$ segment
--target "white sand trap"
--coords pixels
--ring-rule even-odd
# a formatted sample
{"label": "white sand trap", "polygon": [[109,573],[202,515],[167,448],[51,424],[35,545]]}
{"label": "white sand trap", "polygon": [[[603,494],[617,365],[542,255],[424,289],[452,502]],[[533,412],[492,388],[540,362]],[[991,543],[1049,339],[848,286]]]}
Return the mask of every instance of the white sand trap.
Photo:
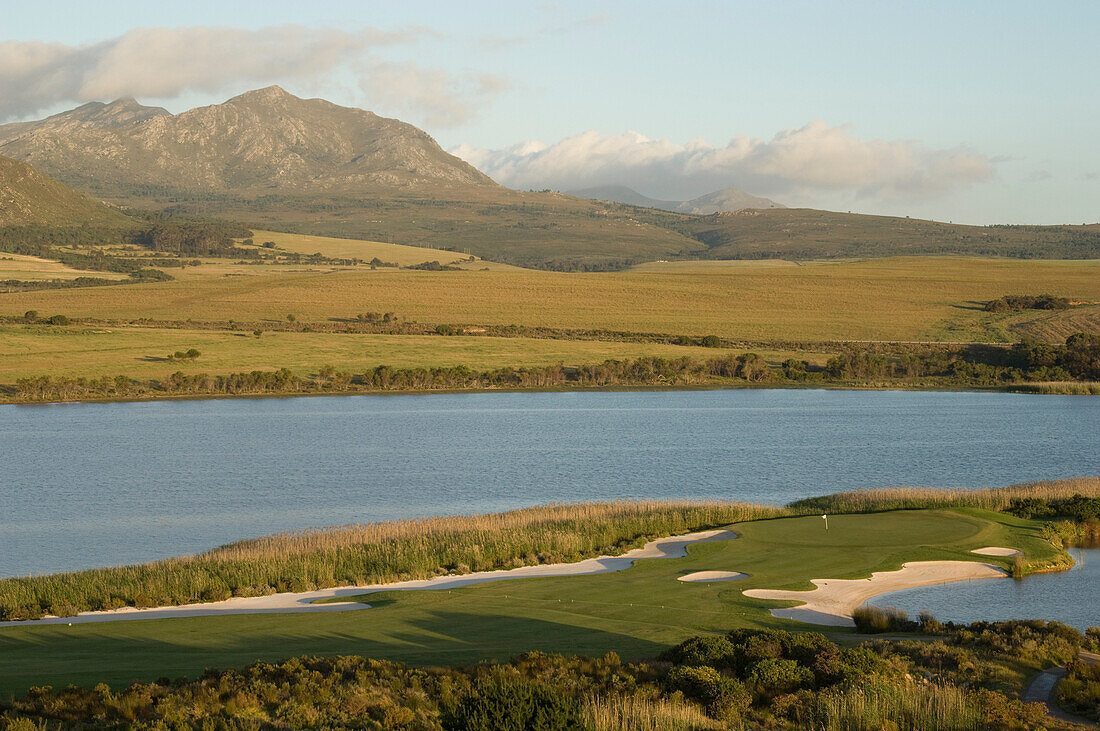
{"label": "white sand trap", "polygon": [[986,547],[972,550],[971,553],[990,556],[1009,557],[1022,556],[1023,552],[1019,550],[1005,547]]}
{"label": "white sand trap", "polygon": [[701,571],[692,573],[678,577],[678,581],[691,582],[732,581],[747,578],[748,575],[740,572],[730,571],[713,570],[711,571]]}
{"label": "white sand trap", "polygon": [[0,622],[0,627],[50,624],[58,625],[112,621],[245,614],[349,611],[369,608],[369,605],[352,601],[333,604],[314,604],[319,600],[389,591],[449,589],[482,583],[525,578],[588,575],[621,571],[631,567],[636,560],[656,558],[681,558],[687,556],[687,546],[704,542],[735,539],[738,534],[725,530],[712,530],[658,539],[647,543],[620,556],[602,556],[573,563],[547,564],[510,569],[363,586],[348,586],[298,593],[286,593],[257,597],[237,598],[216,602],[144,609],[130,607],[107,611],[84,612],[72,617],[48,617],[36,620]]}
{"label": "white sand trap", "polygon": [[853,611],[874,596],[902,589],[974,579],[1006,577],[1007,573],[998,567],[988,564],[966,561],[927,561],[906,563],[899,571],[873,573],[870,578],[853,580],[815,579],[811,581],[817,588],[805,591],[758,589],[744,590],[744,595],[752,598],[803,601],[803,606],[770,610],[773,616],[792,619],[813,624],[833,626],[854,626],[851,616]]}

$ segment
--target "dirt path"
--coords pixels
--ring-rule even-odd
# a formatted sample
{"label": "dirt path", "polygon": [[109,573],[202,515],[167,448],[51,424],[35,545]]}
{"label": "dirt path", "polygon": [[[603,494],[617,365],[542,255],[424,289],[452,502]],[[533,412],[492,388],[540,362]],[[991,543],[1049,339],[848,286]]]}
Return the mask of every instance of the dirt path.
{"label": "dirt path", "polygon": [[[1049,717],[1059,720],[1091,727],[1097,726],[1092,721],[1066,712],[1060,709],[1055,702],[1054,694],[1058,681],[1067,673],[1066,666],[1047,669],[1033,679],[1024,693],[1023,700],[1028,703],[1044,703]],[[1090,664],[1100,664],[1100,655],[1081,651],[1079,657],[1084,661]]]}

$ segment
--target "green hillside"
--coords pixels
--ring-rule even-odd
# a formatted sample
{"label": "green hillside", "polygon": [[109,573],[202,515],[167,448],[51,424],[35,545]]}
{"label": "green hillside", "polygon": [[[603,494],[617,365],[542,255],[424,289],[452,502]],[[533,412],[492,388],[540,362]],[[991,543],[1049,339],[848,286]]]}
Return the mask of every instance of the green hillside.
{"label": "green hillside", "polygon": [[129,219],[125,215],[70,188],[63,184],[40,173],[25,163],[0,156],[0,226],[44,225],[59,226],[88,225],[102,226],[127,225]]}
{"label": "green hillside", "polygon": [[688,217],[673,223],[664,215],[654,216],[653,221],[689,236],[707,247],[704,258],[723,259],[753,259],[778,258],[794,260],[944,254],[1022,258],[1083,259],[1100,258],[1100,223],[1089,226],[970,226],[919,219],[846,213],[809,209],[747,209],[738,212]]}

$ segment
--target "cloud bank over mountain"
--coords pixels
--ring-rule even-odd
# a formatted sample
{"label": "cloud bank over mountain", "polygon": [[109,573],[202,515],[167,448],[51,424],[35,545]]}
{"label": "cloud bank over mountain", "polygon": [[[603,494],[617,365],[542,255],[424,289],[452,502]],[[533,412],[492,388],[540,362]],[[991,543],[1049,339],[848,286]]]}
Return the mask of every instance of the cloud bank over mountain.
{"label": "cloud bank over mountain", "polygon": [[855,136],[850,125],[831,126],[817,119],[802,127],[783,130],[769,140],[737,136],[724,147],[716,147],[700,139],[681,144],[646,137],[635,132],[609,136],[590,130],[552,145],[533,140],[493,151],[464,144],[450,150],[506,186],[517,188],[550,188],[566,190],[616,184],[627,185],[660,197],[684,199],[730,185],[761,195],[780,195],[794,199],[841,193],[884,199],[904,197],[932,197],[991,178],[993,166],[988,158],[965,148],[931,149],[913,141],[864,140]]}
{"label": "cloud bank over mountain", "polygon": [[294,81],[314,88],[342,73],[350,73],[365,94],[367,103],[385,113],[402,113],[441,128],[467,122],[479,106],[486,103],[507,86],[504,80],[489,74],[459,75],[410,63],[396,65],[376,57],[375,50],[434,36],[434,32],[422,28],[390,33],[370,28],[352,31],[287,25],[251,30],[221,27],[136,28],[114,38],[88,45],[9,40],[0,42],[0,120],[21,118],[62,105],[128,97],[170,99],[192,92],[209,93]]}

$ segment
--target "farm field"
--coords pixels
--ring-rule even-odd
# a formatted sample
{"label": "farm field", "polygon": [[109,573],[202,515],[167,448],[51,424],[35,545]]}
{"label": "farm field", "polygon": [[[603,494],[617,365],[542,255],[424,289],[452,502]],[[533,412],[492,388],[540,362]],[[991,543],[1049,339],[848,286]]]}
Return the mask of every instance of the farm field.
{"label": "farm field", "polygon": [[[291,313],[301,322],[322,321],[368,311],[393,312],[403,319],[430,323],[533,326],[719,336],[757,340],[793,340],[823,342],[842,340],[1012,341],[1014,322],[1034,320],[1035,314],[991,314],[981,311],[983,302],[1009,294],[1049,293],[1092,304],[1100,300],[1100,262],[915,257],[785,266],[701,266],[697,270],[567,274],[542,271],[435,272],[417,271],[338,271],[257,273],[247,276],[188,276],[172,282],[83,289],[23,292],[0,296],[0,314],[16,318],[28,310],[86,318],[224,321],[284,320]],[[1056,318],[1077,317],[1088,308],[1057,313]],[[1056,323],[1045,324],[1047,332],[1057,332]]]}
{"label": "farm field", "polygon": [[376,257],[385,262],[395,263],[401,266],[410,266],[438,260],[441,264],[458,266],[464,269],[519,270],[519,267],[478,259],[471,262],[467,254],[439,249],[381,242],[259,230],[253,230],[253,239],[256,245],[261,246],[267,242],[273,243],[277,250],[307,254],[319,253],[328,258],[357,258],[368,261]]}
{"label": "farm field", "polygon": [[[649,343],[462,336],[349,334],[345,333],[266,332],[258,339],[250,332],[148,328],[23,325],[0,325],[0,383],[13,383],[19,378],[42,375],[84,377],[127,375],[134,378],[159,378],[175,372],[220,374],[243,371],[286,368],[303,377],[313,375],[322,364],[354,372],[386,364],[395,368],[459,366],[482,370],[507,367],[563,365],[579,366],[611,359],[632,359],[644,356],[709,358],[729,353],[708,348]],[[828,353],[765,351],[756,350],[775,365],[794,356],[820,365],[829,357]],[[195,360],[168,360],[167,355],[194,348],[202,354]]]}
{"label": "farm field", "polygon": [[[206,667],[225,667],[298,655],[356,654],[418,665],[460,665],[492,658],[505,659],[529,650],[598,656],[612,649],[627,659],[655,656],[663,648],[692,635],[719,633],[736,627],[810,629],[805,625],[772,617],[766,609],[785,604],[745,598],[743,588],[811,589],[812,578],[859,578],[915,560],[975,560],[971,549],[992,545],[1019,547],[1031,561],[1050,561],[1057,551],[1038,536],[1041,523],[974,509],[924,510],[832,516],[827,533],[817,515],[740,523],[731,526],[740,538],[694,545],[686,558],[643,560],[624,572],[583,576],[517,580],[442,591],[396,592],[370,595],[372,608],[349,612],[208,617],[0,629],[0,693],[22,692],[32,685],[107,682],[118,687],[136,679],[198,675]],[[677,582],[678,576],[702,570],[736,570],[750,575],[744,581],[709,583]],[[1009,567],[1008,558],[984,557],[980,560]]]}
{"label": "farm field", "polygon": [[83,270],[72,268],[58,261],[31,256],[0,252],[0,280],[20,280],[24,281],[60,279],[73,279],[79,277],[93,277],[105,279],[125,279],[125,275],[114,273]]}

